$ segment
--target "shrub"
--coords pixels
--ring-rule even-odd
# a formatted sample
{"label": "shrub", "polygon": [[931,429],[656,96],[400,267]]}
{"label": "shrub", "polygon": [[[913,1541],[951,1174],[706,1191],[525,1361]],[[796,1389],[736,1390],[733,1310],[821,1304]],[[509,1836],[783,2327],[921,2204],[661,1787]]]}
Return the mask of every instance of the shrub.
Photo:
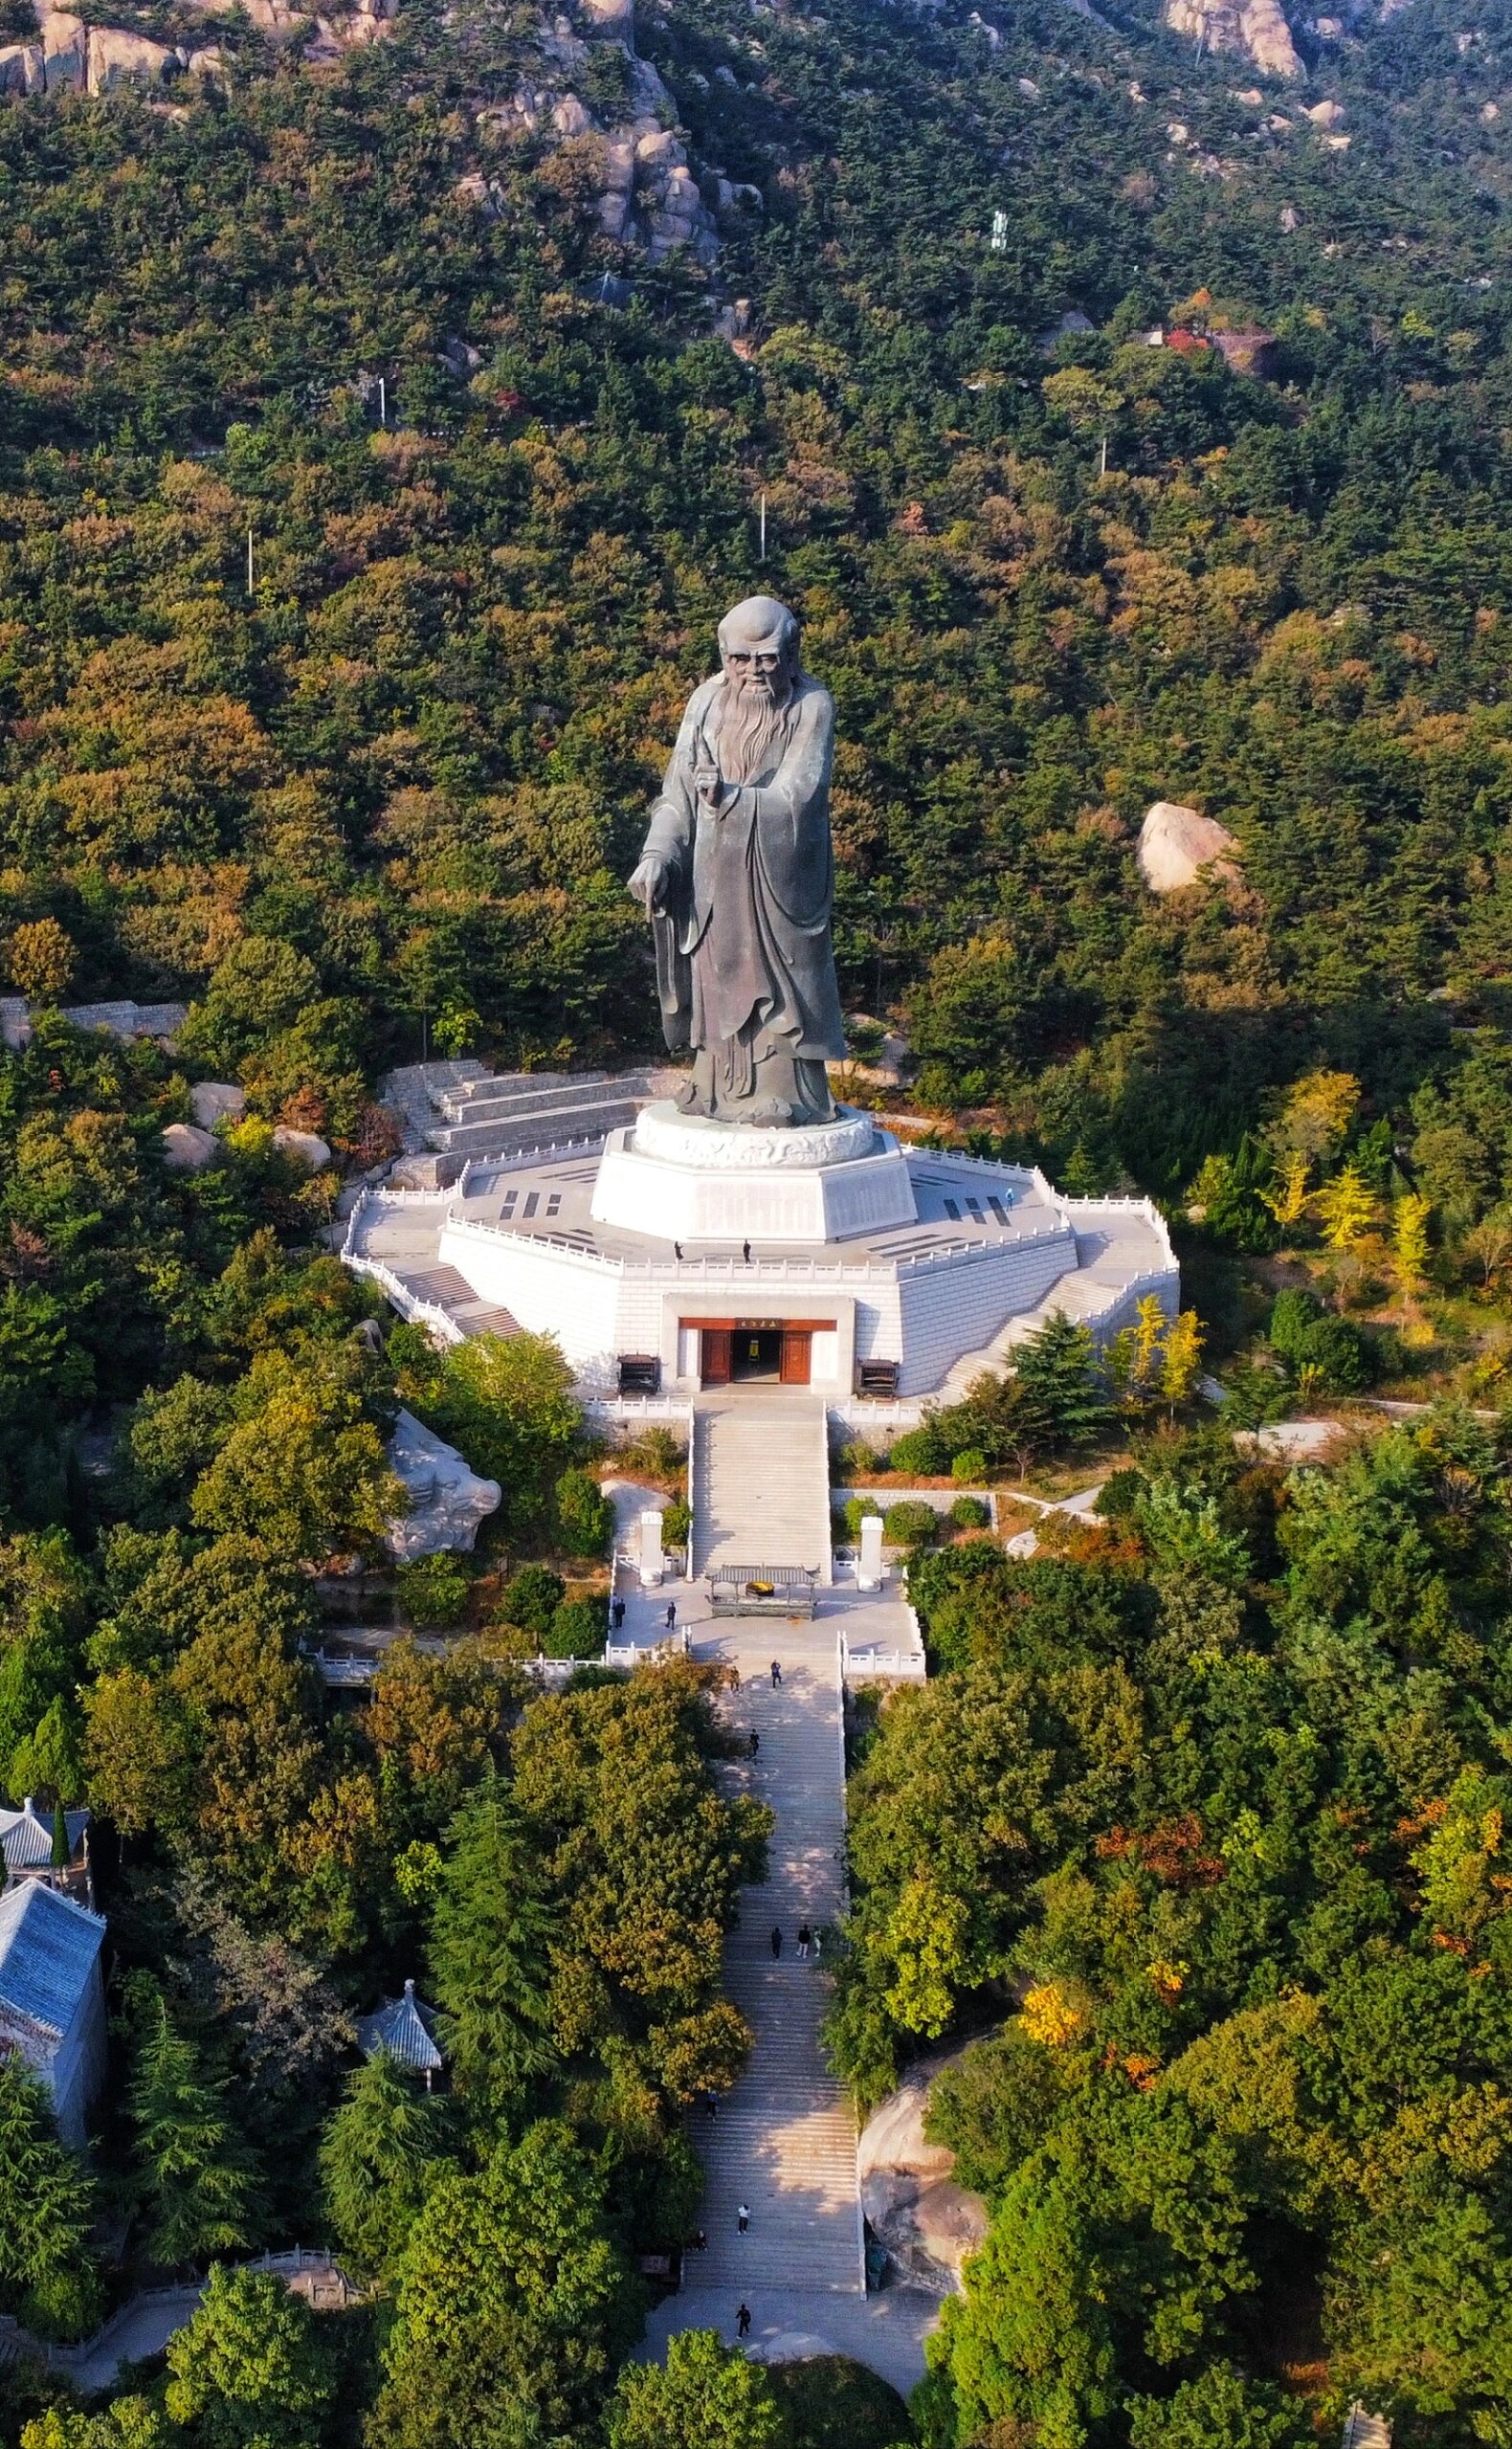
{"label": "shrub", "polygon": [[1367,1340],[1351,1322],[1325,1314],[1313,1294],[1291,1289],[1278,1296],[1272,1311],[1269,1332],[1272,1347],[1297,1375],[1304,1369],[1314,1371],[1321,1391],[1340,1393],[1354,1391],[1369,1383],[1374,1374],[1374,1357]]}
{"label": "shrub", "polygon": [[1103,1484],[1098,1500],[1097,1510],[1101,1519],[1109,1523],[1134,1520],[1146,1485],[1144,1474],[1135,1467],[1125,1467],[1113,1473]]}
{"label": "shrub", "polygon": [[931,1545],[939,1535],[939,1518],[934,1507],[922,1500],[903,1500],[890,1506],[884,1515],[884,1538],[895,1547]]}
{"label": "shrub", "polygon": [[1295,1365],[1300,1363],[1301,1347],[1310,1330],[1323,1316],[1322,1304],[1314,1294],[1305,1289],[1294,1288],[1280,1292],[1273,1304],[1268,1330],[1268,1341],[1280,1356]]}
{"label": "shrub", "polygon": [[867,1515],[879,1513],[881,1509],[875,1500],[867,1497],[856,1497],[847,1501],[843,1508],[843,1519],[847,1536],[852,1543],[859,1539],[861,1520]]}
{"label": "shrub", "polygon": [[604,1602],[582,1598],[563,1601],[555,1608],[543,1642],[545,1656],[558,1659],[595,1659],[602,1656],[606,1640],[607,1608]]}
{"label": "shrub", "polygon": [[926,1423],[915,1430],[904,1433],[894,1441],[888,1459],[889,1470],[896,1472],[909,1472],[930,1477],[943,1467],[944,1459],[937,1432]]}
{"label": "shrub", "polygon": [[980,1447],[970,1446],[958,1452],[951,1462],[950,1469],[952,1479],[961,1483],[979,1482],[985,1479],[988,1466],[986,1456]]}
{"label": "shrub", "polygon": [[471,1580],[463,1561],[454,1554],[441,1553],[419,1558],[397,1568],[395,1578],[400,1615],[412,1627],[423,1630],[450,1628],[459,1624],[465,1614]]}
{"label": "shrub", "polygon": [[1315,1369],[1323,1391],[1342,1393],[1352,1392],[1370,1383],[1375,1373],[1373,1350],[1367,1339],[1352,1322],[1327,1316],[1315,1324],[1303,1337],[1299,1366]]}
{"label": "shrub", "polygon": [[559,1575],[540,1564],[527,1564],[508,1582],[502,1596],[500,1613],[507,1621],[544,1639],[550,1630],[554,1615],[565,1595],[565,1583]]}
{"label": "shrub", "polygon": [[603,1556],[609,1548],[614,1531],[614,1507],[589,1473],[574,1466],[557,1480],[555,1493],[558,1521],[565,1548],[571,1556],[585,1558]]}
{"label": "shrub", "polygon": [[667,1427],[655,1424],[644,1429],[634,1437],[616,1450],[613,1459],[620,1470],[628,1476],[644,1474],[654,1481],[674,1481],[680,1475],[686,1461],[686,1449]]}
{"label": "shrub", "polygon": [[952,1525],[961,1529],[981,1529],[989,1526],[990,1515],[988,1505],[981,1499],[971,1496],[961,1496],[951,1504],[949,1516]]}
{"label": "shrub", "polygon": [[851,1440],[839,1447],[835,1461],[835,1474],[841,1484],[874,1473],[881,1466],[878,1454],[863,1441]]}
{"label": "shrub", "polygon": [[684,1498],[677,1498],[670,1502],[663,1511],[663,1539],[666,1546],[681,1549],[687,1548],[691,1535],[693,1515],[691,1506]]}

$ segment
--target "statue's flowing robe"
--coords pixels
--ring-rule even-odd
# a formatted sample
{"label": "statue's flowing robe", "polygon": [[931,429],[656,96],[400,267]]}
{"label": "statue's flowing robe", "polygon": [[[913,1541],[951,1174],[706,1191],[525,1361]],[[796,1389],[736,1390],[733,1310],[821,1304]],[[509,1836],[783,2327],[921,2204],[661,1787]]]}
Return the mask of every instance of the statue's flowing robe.
{"label": "statue's flowing robe", "polygon": [[804,678],[783,710],[784,724],[765,768],[747,783],[727,787],[718,813],[700,802],[693,780],[703,742],[713,762],[724,676],[720,673],[701,684],[690,699],[648,831],[643,853],[672,863],[678,879],[656,930],[658,985],[668,1045],[710,1049],[736,1040],[782,1036],[800,1059],[837,1060],[846,1051],[831,935],[834,874],[828,798],[833,755],[834,707],[828,692]]}

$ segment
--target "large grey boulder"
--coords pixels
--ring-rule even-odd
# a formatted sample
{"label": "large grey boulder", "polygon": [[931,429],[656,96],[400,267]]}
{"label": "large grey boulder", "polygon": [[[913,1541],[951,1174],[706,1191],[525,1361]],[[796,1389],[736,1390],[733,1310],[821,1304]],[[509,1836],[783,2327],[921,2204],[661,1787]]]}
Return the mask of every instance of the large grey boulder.
{"label": "large grey boulder", "polygon": [[401,1410],[388,1449],[389,1465],[405,1484],[411,1503],[407,1516],[387,1525],[387,1543],[396,1561],[405,1562],[445,1551],[471,1551],[479,1525],[500,1505],[501,1492],[499,1482],[474,1475],[457,1450],[434,1435],[407,1411]]}
{"label": "large grey boulder", "polygon": [[1212,866],[1219,876],[1234,877],[1234,857],[1239,845],[1225,827],[1188,806],[1161,800],[1151,805],[1144,818],[1136,854],[1147,888],[1158,895],[1179,890],[1193,882],[1205,867]]}
{"label": "large grey boulder", "polygon": [[[204,1130],[210,1130],[224,1118],[237,1119],[244,1115],[247,1102],[245,1090],[236,1084],[219,1081],[202,1081],[193,1084],[189,1092],[193,1122]],[[195,59],[206,60],[218,59],[218,55],[208,51],[194,55]]]}
{"label": "large grey boulder", "polygon": [[219,1145],[211,1132],[197,1125],[175,1123],[166,1126],[163,1132],[164,1163],[170,1169],[195,1171],[202,1170],[214,1164],[220,1152]]}
{"label": "large grey boulder", "polygon": [[273,1132],[273,1144],[276,1148],[306,1165],[311,1171],[321,1171],[331,1165],[332,1151],[326,1141],[316,1133],[303,1131],[287,1125],[279,1125]]}
{"label": "large grey boulder", "polygon": [[160,83],[183,65],[175,49],[123,29],[90,27],[88,33],[87,63],[87,91],[92,95],[102,95],[123,81]]}
{"label": "large grey boulder", "polygon": [[937,2058],[912,2068],[899,2088],[876,2108],[862,2131],[857,2151],[862,2206],[867,2221],[903,2281],[939,2296],[960,2291],[964,2260],[982,2245],[988,2230],[988,2211],[981,2197],[954,2183],[954,2153],[926,2140],[923,2126],[931,2083],[950,2059]]}

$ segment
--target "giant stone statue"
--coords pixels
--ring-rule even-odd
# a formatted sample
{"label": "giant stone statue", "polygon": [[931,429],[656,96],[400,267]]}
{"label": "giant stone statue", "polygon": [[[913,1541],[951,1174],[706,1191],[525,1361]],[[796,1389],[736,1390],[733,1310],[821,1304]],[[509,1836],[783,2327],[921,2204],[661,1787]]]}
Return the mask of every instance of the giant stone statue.
{"label": "giant stone statue", "polygon": [[834,874],[828,801],[834,737],[834,701],[801,668],[798,620],[781,602],[759,594],[738,605],[719,626],[721,671],[700,684],[689,701],[630,889],[652,918],[664,1032],[669,1047],[693,1049],[693,1076],[677,1100],[683,1113],[765,1127],[827,1123],[835,1115],[825,1066],[846,1052],[832,942]]}

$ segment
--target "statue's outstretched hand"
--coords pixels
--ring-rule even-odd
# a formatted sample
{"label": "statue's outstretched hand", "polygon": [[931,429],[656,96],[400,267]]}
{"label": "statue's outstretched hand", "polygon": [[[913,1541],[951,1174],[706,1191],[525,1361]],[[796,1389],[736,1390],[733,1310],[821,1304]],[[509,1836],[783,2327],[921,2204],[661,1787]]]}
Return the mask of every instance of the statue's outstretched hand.
{"label": "statue's outstretched hand", "polygon": [[672,863],[649,852],[643,857],[628,881],[628,891],[652,916],[665,910],[674,880],[675,871]]}

